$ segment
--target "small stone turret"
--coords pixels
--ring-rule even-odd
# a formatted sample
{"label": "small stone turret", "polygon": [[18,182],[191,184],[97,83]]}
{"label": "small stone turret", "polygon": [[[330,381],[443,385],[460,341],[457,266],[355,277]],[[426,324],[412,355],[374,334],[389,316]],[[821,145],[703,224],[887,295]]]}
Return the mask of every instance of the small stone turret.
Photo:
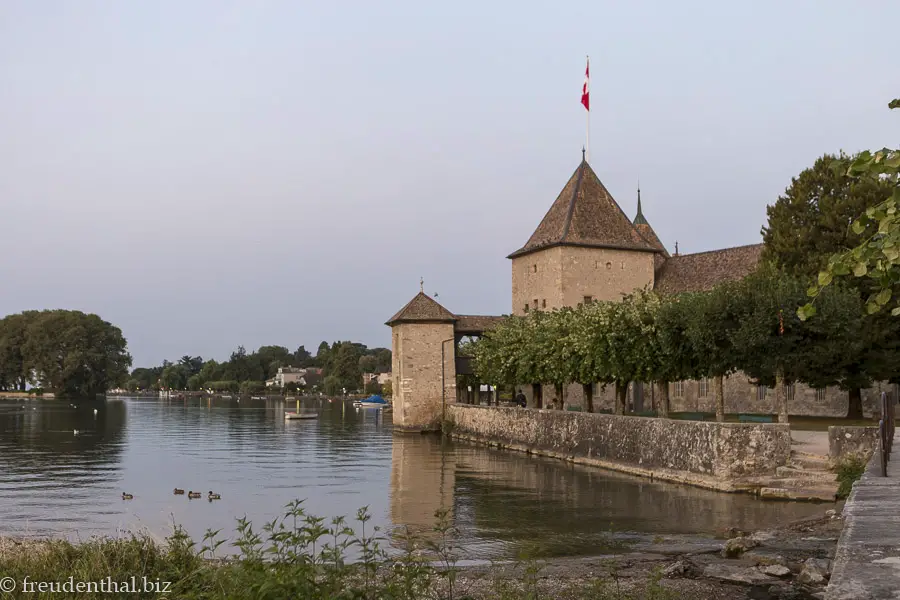
{"label": "small stone turret", "polygon": [[444,406],[448,402],[454,402],[456,398],[455,341],[454,327],[457,317],[421,290],[414,298],[386,323],[392,330],[393,422],[396,430],[418,432],[440,430]]}

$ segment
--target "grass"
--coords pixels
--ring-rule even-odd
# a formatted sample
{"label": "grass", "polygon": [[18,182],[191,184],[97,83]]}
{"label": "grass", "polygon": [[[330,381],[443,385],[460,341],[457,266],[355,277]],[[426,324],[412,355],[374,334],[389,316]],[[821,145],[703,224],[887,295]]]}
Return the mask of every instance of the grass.
{"label": "grass", "polygon": [[[79,544],[56,540],[0,553],[0,573],[17,581],[68,582],[128,582],[137,579],[138,593],[104,593],[105,598],[158,598],[160,589],[168,582],[167,597],[183,599],[230,599],[280,600],[286,598],[313,598],[327,600],[460,600],[482,598],[514,599],[563,598],[575,600],[635,600],[639,598],[670,600],[678,597],[660,583],[659,573],[642,582],[624,582],[619,579],[615,564],[610,562],[605,574],[586,582],[558,583],[554,589],[542,574],[545,564],[528,558],[513,565],[514,577],[496,577],[499,570],[492,567],[484,578],[466,576],[458,564],[466,555],[456,542],[457,533],[447,512],[437,512],[434,529],[420,536],[403,529],[390,538],[369,524],[370,516],[365,508],[358,511],[352,528],[344,517],[327,520],[307,514],[299,500],[288,505],[284,516],[269,522],[257,531],[247,519],[238,519],[234,544],[238,553],[226,557],[219,552],[224,542],[219,531],[208,531],[198,546],[179,526],[163,544],[145,534],[115,539],[97,538]],[[18,595],[0,593],[0,598],[43,598],[66,599],[95,597],[84,593],[61,591],[24,593],[20,584]],[[400,551],[385,551],[390,542]]]}
{"label": "grass", "polygon": [[846,498],[850,494],[853,484],[862,477],[866,469],[866,460],[861,456],[852,454],[842,458],[835,468],[839,485],[837,496],[840,499]]}

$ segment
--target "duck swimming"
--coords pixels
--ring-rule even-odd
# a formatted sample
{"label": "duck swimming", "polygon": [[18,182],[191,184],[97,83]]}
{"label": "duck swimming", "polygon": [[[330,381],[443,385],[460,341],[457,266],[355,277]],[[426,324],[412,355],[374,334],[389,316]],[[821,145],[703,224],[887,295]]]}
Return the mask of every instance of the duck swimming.
{"label": "duck swimming", "polygon": [[209,491],[208,494],[208,498],[210,501],[215,500],[221,499],[221,495],[220,494]]}
{"label": "duck swimming", "polygon": [[133,499],[134,496],[132,494],[128,494],[123,492],[122,495],[122,499],[125,500],[129,500]]}
{"label": "duck swimming", "polygon": [[185,491],[184,489],[175,488],[174,491],[174,495],[184,495]]}
{"label": "duck swimming", "polygon": [[199,492],[188,491],[188,498],[191,499],[201,498],[201,493]]}

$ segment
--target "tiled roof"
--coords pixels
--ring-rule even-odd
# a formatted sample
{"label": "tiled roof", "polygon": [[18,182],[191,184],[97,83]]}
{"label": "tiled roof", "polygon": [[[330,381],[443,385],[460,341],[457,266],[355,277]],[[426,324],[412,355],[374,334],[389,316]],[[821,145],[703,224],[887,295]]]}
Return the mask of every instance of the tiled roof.
{"label": "tiled roof", "polygon": [[463,335],[470,334],[479,334],[490,329],[503,322],[507,318],[503,316],[469,315],[458,315],[455,330],[458,333]]}
{"label": "tiled roof", "polygon": [[561,245],[570,245],[648,251],[658,251],[638,231],[613,198],[586,161],[582,161],[562,190],[535,231],[523,247],[507,257],[512,258],[550,247]]}
{"label": "tiled roof", "polygon": [[639,232],[653,247],[661,252],[668,257],[668,253],[665,247],[659,239],[655,232],[650,225],[651,224],[644,222],[646,223],[639,223],[634,225]]}
{"label": "tiled roof", "polygon": [[453,314],[441,305],[435,300],[420,291],[412,300],[390,319],[386,324],[389,325],[400,322],[453,322],[457,319]]}
{"label": "tiled roof", "polygon": [[693,254],[670,256],[656,272],[654,289],[660,292],[670,294],[692,291],[706,291],[723,282],[739,280],[753,272],[757,267],[763,247],[762,243]]}

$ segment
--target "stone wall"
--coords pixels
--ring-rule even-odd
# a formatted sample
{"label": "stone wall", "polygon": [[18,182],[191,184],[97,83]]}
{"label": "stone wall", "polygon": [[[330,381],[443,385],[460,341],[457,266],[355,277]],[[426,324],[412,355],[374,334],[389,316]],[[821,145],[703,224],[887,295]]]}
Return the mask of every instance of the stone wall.
{"label": "stone wall", "polygon": [[563,306],[575,307],[582,302],[587,295],[594,300],[613,301],[621,300],[623,295],[654,284],[654,253],[622,250],[575,247],[561,247],[561,260],[562,272],[560,276]]}
{"label": "stone wall", "polygon": [[[452,341],[444,344],[444,363],[442,371],[441,359],[443,341],[455,338],[453,323],[401,323],[392,327],[393,375],[393,419],[394,427],[401,430],[418,431],[439,430],[442,416],[442,405],[445,398],[449,404],[456,397],[454,352]],[[444,383],[444,389],[442,394],[442,379]]]}
{"label": "stone wall", "polygon": [[855,455],[868,462],[878,443],[878,427],[830,426],[828,430],[829,448],[829,457],[834,463],[838,462],[845,456]]}
{"label": "stone wall", "polygon": [[448,407],[449,431],[452,436],[652,477],[734,492],[734,483],[742,477],[773,474],[776,468],[787,463],[790,452],[790,434],[788,425],[698,422],[549,410],[485,407],[454,404]]}
{"label": "stone wall", "polygon": [[623,295],[653,284],[655,253],[612,249],[560,246],[532,253],[512,259],[512,310],[515,315],[525,315],[525,306],[534,311],[536,299],[538,309],[545,310],[577,306],[588,295],[594,300],[620,300]]}
{"label": "stone wall", "polygon": [[[817,390],[800,383],[794,385],[794,397],[788,401],[789,414],[795,416],[843,417],[847,415],[849,401],[847,392],[834,387]],[[736,414],[777,414],[773,389],[767,388],[764,394],[741,372],[724,379],[725,413]],[[670,409],[674,412],[694,412],[715,413],[714,381],[709,379],[704,386],[698,381],[684,381],[680,386],[669,382]],[[880,412],[880,395],[882,391],[893,393],[893,385],[878,383],[873,387],[862,390],[863,412],[866,417],[877,416]],[[635,406],[635,386],[643,386],[643,410],[648,411],[657,408],[660,395],[659,385],[646,383],[633,383],[629,385],[628,401],[630,405]],[[615,399],[615,385],[596,385],[594,391],[594,411],[613,410]],[[573,384],[565,387],[565,405],[575,407],[585,407],[581,384]],[[544,406],[559,405],[553,385],[544,385],[543,390]],[[520,390],[527,396],[530,407],[534,407],[530,386],[520,386]]]}
{"label": "stone wall", "polygon": [[562,306],[561,285],[561,246],[536,252],[512,259],[512,310],[514,315],[525,315],[525,305],[530,310],[534,310],[534,301],[538,300],[538,309],[551,310]]}

